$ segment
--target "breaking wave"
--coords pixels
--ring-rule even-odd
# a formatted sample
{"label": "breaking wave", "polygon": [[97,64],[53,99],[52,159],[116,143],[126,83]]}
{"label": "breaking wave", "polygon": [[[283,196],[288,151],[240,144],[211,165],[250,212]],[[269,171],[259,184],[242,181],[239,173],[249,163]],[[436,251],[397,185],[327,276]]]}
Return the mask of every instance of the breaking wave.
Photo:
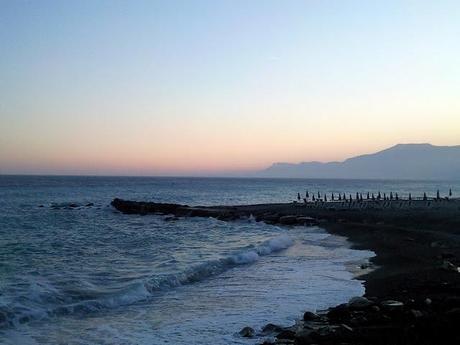
{"label": "breaking wave", "polygon": [[[242,250],[224,258],[205,262],[178,274],[156,276],[140,281],[135,281],[130,285],[114,293],[94,293],[94,298],[87,298],[71,303],[66,303],[70,298],[54,287],[43,282],[33,283],[27,296],[23,296],[9,303],[0,299],[0,328],[14,327],[25,322],[61,315],[83,314],[111,308],[115,308],[133,304],[153,297],[155,293],[183,285],[192,284],[217,275],[237,266],[254,263],[261,257],[286,249],[294,244],[293,240],[288,235],[280,235],[251,248]],[[86,291],[83,295],[92,295]]]}

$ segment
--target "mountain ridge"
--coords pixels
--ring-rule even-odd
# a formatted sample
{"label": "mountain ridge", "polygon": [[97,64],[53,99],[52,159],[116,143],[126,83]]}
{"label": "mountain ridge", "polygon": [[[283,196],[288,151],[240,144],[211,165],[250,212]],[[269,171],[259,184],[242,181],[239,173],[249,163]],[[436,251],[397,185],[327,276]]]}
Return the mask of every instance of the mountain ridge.
{"label": "mountain ridge", "polygon": [[410,143],[406,144],[398,144],[374,153],[364,154],[348,158],[342,161],[320,162],[316,161],[295,163],[277,162],[266,169],[258,172],[256,176],[265,177],[323,178],[358,178],[381,179],[408,179],[441,180],[460,179],[460,145],[450,146],[437,146],[427,143]]}

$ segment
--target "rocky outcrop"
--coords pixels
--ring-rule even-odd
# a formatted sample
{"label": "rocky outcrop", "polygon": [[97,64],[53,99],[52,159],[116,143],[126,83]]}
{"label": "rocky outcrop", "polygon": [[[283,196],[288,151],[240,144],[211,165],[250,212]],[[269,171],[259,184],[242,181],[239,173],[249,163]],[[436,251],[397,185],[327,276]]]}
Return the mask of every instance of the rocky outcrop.
{"label": "rocky outcrop", "polygon": [[358,345],[371,344],[375,345],[384,344],[414,345],[419,344],[460,344],[460,334],[457,330],[457,326],[460,319],[460,298],[437,299],[436,302],[426,303],[426,299],[401,301],[391,300],[380,300],[376,298],[355,297],[347,303],[331,308],[317,315],[306,311],[303,321],[299,321],[296,326],[284,329],[275,336],[274,342],[266,341],[262,344],[287,344],[286,339],[291,344],[303,345],[316,344],[353,344]]}

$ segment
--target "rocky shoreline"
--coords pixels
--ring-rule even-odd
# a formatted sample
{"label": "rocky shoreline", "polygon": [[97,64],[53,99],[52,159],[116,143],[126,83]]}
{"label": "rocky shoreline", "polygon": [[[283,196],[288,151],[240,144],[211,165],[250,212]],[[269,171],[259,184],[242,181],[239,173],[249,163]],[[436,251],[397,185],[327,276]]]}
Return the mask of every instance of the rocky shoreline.
{"label": "rocky shoreline", "polygon": [[[373,250],[377,255],[371,260],[378,268],[360,277],[364,282],[366,290],[365,296],[355,298],[346,303],[315,314],[307,310],[302,321],[291,327],[284,328],[274,325],[267,325],[259,335],[266,336],[272,335],[274,340],[264,342],[267,344],[460,344],[460,331],[456,328],[460,323],[460,205],[458,200],[432,205],[426,203],[410,208],[350,208],[324,207],[310,208],[295,204],[276,204],[237,206],[191,207],[184,205],[133,202],[116,199],[111,203],[120,212],[142,214],[155,213],[170,214],[174,217],[181,216],[204,216],[230,220],[253,215],[256,220],[285,225],[312,224],[318,223],[329,232],[347,237],[355,248]],[[255,336],[255,331],[249,328],[241,330],[241,336]]]}

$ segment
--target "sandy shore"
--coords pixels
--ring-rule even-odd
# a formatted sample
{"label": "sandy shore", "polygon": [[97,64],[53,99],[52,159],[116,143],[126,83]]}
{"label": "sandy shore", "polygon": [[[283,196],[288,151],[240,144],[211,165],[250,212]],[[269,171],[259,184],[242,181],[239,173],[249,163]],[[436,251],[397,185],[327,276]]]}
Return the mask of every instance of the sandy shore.
{"label": "sandy shore", "polygon": [[252,215],[259,221],[288,225],[309,224],[318,223],[329,232],[347,237],[355,248],[373,250],[377,255],[370,260],[377,268],[359,278],[365,280],[366,296],[317,314],[305,313],[304,321],[290,328],[267,327],[273,331],[275,344],[460,344],[460,274],[458,268],[460,264],[460,200],[444,200],[412,203],[406,207],[396,203],[379,207],[345,204],[344,208],[337,204],[327,203],[310,207],[300,204],[279,204],[203,207],[190,207],[182,205],[127,202],[116,198],[111,205],[125,213],[161,213],[176,216],[209,216],[229,220]]}

